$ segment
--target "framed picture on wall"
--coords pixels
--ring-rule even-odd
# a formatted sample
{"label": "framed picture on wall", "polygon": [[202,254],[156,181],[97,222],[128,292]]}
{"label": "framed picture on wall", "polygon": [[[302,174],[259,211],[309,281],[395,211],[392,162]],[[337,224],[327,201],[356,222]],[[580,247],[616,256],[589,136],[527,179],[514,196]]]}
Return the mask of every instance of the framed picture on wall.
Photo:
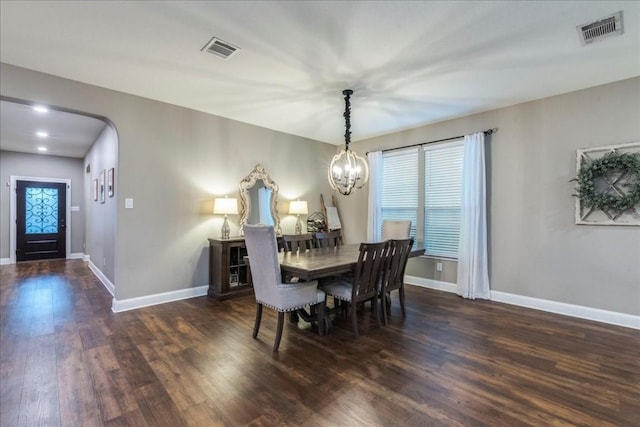
{"label": "framed picture on wall", "polygon": [[107,177],[107,192],[109,197],[113,197],[114,195],[114,168],[110,168],[108,172]]}
{"label": "framed picture on wall", "polygon": [[93,200],[96,201],[98,200],[98,179],[94,179],[93,182]]}
{"label": "framed picture on wall", "polygon": [[100,174],[99,181],[99,195],[100,203],[105,203],[105,170],[102,170]]}

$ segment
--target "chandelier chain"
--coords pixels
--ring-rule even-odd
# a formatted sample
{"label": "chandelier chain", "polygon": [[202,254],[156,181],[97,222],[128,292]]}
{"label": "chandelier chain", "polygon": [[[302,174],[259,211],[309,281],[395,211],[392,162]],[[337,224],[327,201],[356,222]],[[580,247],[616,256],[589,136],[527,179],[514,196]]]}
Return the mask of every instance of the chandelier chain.
{"label": "chandelier chain", "polygon": [[350,120],[350,97],[354,91],[350,89],[344,89],[343,93],[345,101],[345,108],[343,116],[345,120],[345,148],[333,157],[328,170],[328,178],[331,188],[344,195],[350,195],[352,190],[362,188],[368,180],[369,172],[367,161],[349,149],[350,137],[351,133],[350,129],[351,125]]}
{"label": "chandelier chain", "polygon": [[345,95],[345,111],[343,115],[345,120],[345,140],[346,150],[350,149],[349,148],[351,134],[350,127],[351,127],[350,118],[351,109],[350,102],[350,97],[353,93],[353,90],[349,89],[343,90],[343,95]]}

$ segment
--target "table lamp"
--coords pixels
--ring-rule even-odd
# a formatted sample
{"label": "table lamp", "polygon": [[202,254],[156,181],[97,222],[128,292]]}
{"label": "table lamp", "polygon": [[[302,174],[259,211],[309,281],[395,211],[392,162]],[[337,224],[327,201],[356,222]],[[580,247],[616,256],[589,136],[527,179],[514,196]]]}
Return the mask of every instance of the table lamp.
{"label": "table lamp", "polygon": [[289,214],[293,214],[297,215],[297,220],[295,228],[295,234],[302,234],[302,226],[300,218],[300,214],[308,214],[307,202],[305,201],[295,200],[297,201],[291,201],[289,207]]}
{"label": "table lamp", "polygon": [[224,198],[215,198],[213,213],[216,214],[224,214],[224,221],[222,227],[221,234],[221,238],[225,240],[229,238],[230,233],[230,229],[227,217],[228,214],[238,214],[237,198],[230,198],[225,196]]}

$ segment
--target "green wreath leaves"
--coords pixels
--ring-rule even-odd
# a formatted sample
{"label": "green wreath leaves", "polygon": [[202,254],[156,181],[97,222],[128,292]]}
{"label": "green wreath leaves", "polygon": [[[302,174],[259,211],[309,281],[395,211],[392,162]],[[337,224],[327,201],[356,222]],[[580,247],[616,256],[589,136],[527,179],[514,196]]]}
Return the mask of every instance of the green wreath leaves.
{"label": "green wreath leaves", "polygon": [[[584,208],[595,208],[609,212],[620,213],[633,207],[640,202],[640,153],[623,153],[611,152],[599,158],[582,164],[577,177],[576,195]],[[615,179],[614,174],[623,174],[626,178],[620,186],[630,188],[622,194],[611,194],[607,191],[601,192],[596,190],[595,180],[600,179],[606,179],[609,183]]]}

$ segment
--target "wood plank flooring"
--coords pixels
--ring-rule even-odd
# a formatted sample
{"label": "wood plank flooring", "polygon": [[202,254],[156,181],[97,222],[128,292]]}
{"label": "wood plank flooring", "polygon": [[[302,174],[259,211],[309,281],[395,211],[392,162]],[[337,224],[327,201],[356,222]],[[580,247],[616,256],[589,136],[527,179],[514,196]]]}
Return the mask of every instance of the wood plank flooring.
{"label": "wood plank flooring", "polygon": [[279,353],[271,354],[277,314],[265,308],[259,340],[251,339],[254,311],[253,296],[221,302],[202,297],[115,314],[110,311],[111,297],[81,260],[22,263],[0,267],[0,426],[247,426],[640,426],[640,331],[570,318],[493,302],[464,300],[452,294],[407,286],[407,318],[402,318],[395,294],[389,326],[378,328],[368,307],[360,317],[360,340],[354,341],[347,319],[337,319],[329,336],[320,337],[308,327],[286,324]]}

